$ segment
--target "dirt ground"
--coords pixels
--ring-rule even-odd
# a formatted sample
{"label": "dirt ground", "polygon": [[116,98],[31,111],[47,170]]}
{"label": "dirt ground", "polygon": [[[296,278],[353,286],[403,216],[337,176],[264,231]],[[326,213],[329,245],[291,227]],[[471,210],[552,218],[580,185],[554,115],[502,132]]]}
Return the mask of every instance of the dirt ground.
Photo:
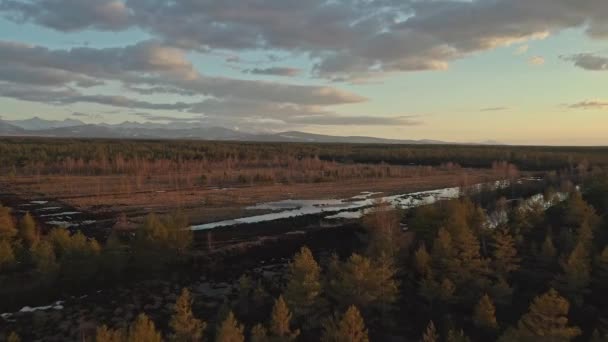
{"label": "dirt ground", "polygon": [[[502,177],[491,170],[479,169],[460,169],[433,172],[428,175],[350,180],[318,183],[294,184],[282,184],[242,185],[223,188],[196,186],[176,190],[165,187],[148,187],[144,191],[130,190],[136,188],[123,177],[115,176],[57,176],[0,178],[0,183],[5,190],[24,198],[47,198],[63,202],[85,212],[119,216],[124,213],[130,218],[139,218],[150,212],[162,213],[180,209],[187,215],[192,223],[204,223],[247,215],[246,207],[257,203],[293,199],[314,199],[347,198],[357,195],[364,191],[381,192],[386,195],[436,189],[444,187],[468,185],[500,179]],[[104,188],[117,189],[118,191],[97,191],[99,184],[104,184]]]}

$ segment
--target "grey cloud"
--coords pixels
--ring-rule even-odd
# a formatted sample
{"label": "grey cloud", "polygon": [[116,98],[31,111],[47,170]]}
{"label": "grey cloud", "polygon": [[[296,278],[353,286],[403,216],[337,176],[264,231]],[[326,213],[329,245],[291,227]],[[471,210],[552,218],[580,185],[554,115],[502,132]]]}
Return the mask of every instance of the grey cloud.
{"label": "grey cloud", "polygon": [[581,53],[579,54],[570,55],[564,56],[560,56],[563,60],[573,62],[575,66],[579,67],[586,70],[595,71],[604,71],[608,70],[608,57],[600,56],[590,53]]}
{"label": "grey cloud", "polygon": [[13,85],[9,83],[0,82],[0,96],[13,98],[26,101],[45,103],[55,105],[65,105],[79,103],[92,103],[117,107],[128,108],[136,108],[156,110],[183,110],[188,109],[193,105],[181,102],[173,103],[154,103],[128,98],[124,96],[92,95],[84,95],[73,89],[68,88],[58,89],[46,87],[23,85]]}
{"label": "grey cloud", "polygon": [[[357,0],[330,1],[326,0],[231,0],[227,1],[205,0],[124,0],[33,0],[27,1],[1,0],[3,11],[14,18],[31,21],[61,30],[80,28],[117,29],[132,25],[147,31],[168,44],[193,50],[226,49],[235,51],[262,49],[304,54],[317,61],[314,71],[320,76],[330,79],[346,79],[390,72],[446,69],[451,61],[474,53],[545,36],[567,28],[585,28],[590,37],[601,39],[608,38],[608,2],[604,0],[477,0],[473,1]],[[76,13],[84,13],[76,20],[69,20]]]}
{"label": "grey cloud", "polygon": [[482,108],[478,110],[481,112],[485,112],[502,111],[507,110],[510,108],[508,107],[501,106],[499,107],[492,107]]}
{"label": "grey cloud", "polygon": [[585,100],[587,101],[583,101],[576,103],[568,105],[569,108],[574,109],[601,109],[608,108],[608,101],[592,100]]}
{"label": "grey cloud", "polygon": [[27,0],[23,1],[7,0],[0,1],[0,10],[5,12],[7,17],[15,21],[29,21],[58,30],[65,31],[72,31],[90,28],[94,28],[106,30],[120,30],[124,29],[130,25],[131,10],[127,7],[123,1],[115,0]]}
{"label": "grey cloud", "polygon": [[259,68],[249,69],[245,71],[252,74],[261,75],[267,75],[278,76],[293,77],[298,75],[301,73],[301,69],[288,67],[272,67],[268,68]]}
{"label": "grey cloud", "polygon": [[[156,92],[175,93],[183,95],[193,95],[198,94],[219,97],[239,97],[264,101],[293,103],[307,105],[329,105],[367,101],[364,97],[334,88],[322,86],[310,86],[203,76],[189,63],[183,50],[164,46],[155,41],[147,41],[122,48],[97,49],[93,48],[78,48],[67,50],[55,50],[11,42],[0,41],[0,62],[9,71],[0,74],[0,80],[33,83],[37,80],[39,85],[48,85],[52,82],[65,85],[73,82],[80,86],[88,86],[95,85],[95,79],[120,81],[137,92],[147,94]],[[21,74],[15,74],[21,69]]]}

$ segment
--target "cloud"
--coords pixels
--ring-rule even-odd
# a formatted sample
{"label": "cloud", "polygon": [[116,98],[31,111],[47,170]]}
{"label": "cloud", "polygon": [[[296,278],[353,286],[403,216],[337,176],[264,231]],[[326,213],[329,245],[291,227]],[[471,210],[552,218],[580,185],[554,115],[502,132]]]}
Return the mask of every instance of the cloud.
{"label": "cloud", "polygon": [[595,71],[603,71],[608,70],[608,57],[600,56],[590,53],[581,53],[577,54],[563,56],[560,56],[560,58],[566,61],[574,62],[574,65],[578,67],[586,70]]}
{"label": "cloud", "polygon": [[489,112],[498,111],[502,111],[510,109],[511,108],[502,106],[500,107],[492,107],[482,108],[478,110],[481,112]]}
{"label": "cloud", "polygon": [[251,74],[262,75],[282,76],[289,77],[293,77],[298,75],[301,73],[301,69],[296,68],[284,67],[272,67],[268,68],[259,68],[249,69],[245,71]]}
{"label": "cloud", "polygon": [[591,110],[598,109],[603,109],[608,108],[608,101],[594,100],[586,100],[580,102],[568,105],[569,108],[574,109],[587,109]]}
{"label": "cloud", "polygon": [[[0,9],[10,20],[27,21],[65,31],[84,29],[115,30],[136,27],[169,44],[185,49],[202,51],[225,50],[237,52],[247,50],[279,51],[306,55],[317,62],[314,70],[319,76],[331,79],[359,78],[380,73],[427,70],[445,70],[451,61],[479,52],[545,37],[558,31],[570,28],[585,28],[590,38],[608,39],[608,3],[604,0],[589,0],[582,2],[567,0],[418,1],[408,0],[382,0],[372,1],[350,0],[335,1],[319,0],[236,0],[232,1],[194,0],[173,1],[159,0],[0,0]],[[525,49],[522,44],[518,49],[520,53]]]}
{"label": "cloud", "polygon": [[522,55],[528,52],[529,48],[530,47],[526,44],[525,44],[516,48],[514,54],[517,55]]}
{"label": "cloud", "polygon": [[534,66],[541,66],[545,64],[545,60],[544,57],[540,56],[533,56],[528,59],[529,64],[533,65]]}
{"label": "cloud", "polygon": [[363,102],[366,98],[353,93],[326,86],[312,86],[250,80],[244,80],[221,77],[208,77],[199,73],[187,59],[185,51],[175,48],[162,45],[156,41],[146,41],[121,48],[76,48],[68,50],[57,50],[11,42],[0,41],[0,80],[21,83],[40,85],[64,85],[92,86],[108,81],[118,81],[142,94],[151,94],[155,92],[218,97],[218,98],[235,97],[264,101],[310,105],[330,105]]}
{"label": "cloud", "polygon": [[8,0],[4,0],[0,2],[0,11],[5,12],[7,17],[15,21],[29,21],[61,31],[75,31],[90,28],[115,31],[123,30],[132,24],[131,19],[131,11],[123,1],[113,0],[28,0],[24,1]]}

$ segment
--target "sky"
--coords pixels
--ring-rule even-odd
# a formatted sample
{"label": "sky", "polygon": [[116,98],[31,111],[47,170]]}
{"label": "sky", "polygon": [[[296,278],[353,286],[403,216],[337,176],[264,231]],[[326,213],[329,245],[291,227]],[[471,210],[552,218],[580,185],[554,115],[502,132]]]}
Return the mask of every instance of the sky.
{"label": "sky", "polygon": [[433,139],[457,142],[495,141],[516,144],[578,145],[608,145],[608,1],[602,0],[207,0],[0,0],[0,116],[7,121],[35,117],[52,120],[77,119],[87,123],[117,123],[128,121],[218,126],[250,132],[275,132],[292,130],[335,135],[362,135],[401,139]]}

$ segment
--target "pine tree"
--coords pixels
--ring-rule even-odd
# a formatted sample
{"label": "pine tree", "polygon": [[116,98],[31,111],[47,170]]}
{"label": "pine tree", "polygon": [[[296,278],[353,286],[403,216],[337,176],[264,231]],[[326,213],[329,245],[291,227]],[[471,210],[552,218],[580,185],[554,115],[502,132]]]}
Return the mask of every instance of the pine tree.
{"label": "pine tree", "polygon": [[508,341],[514,338],[518,341],[538,341],[538,339],[543,339],[549,341],[569,341],[582,333],[578,327],[568,326],[568,320],[567,316],[570,306],[567,300],[559,295],[553,288],[550,291],[536,298],[530,306],[529,311],[519,321],[516,329],[507,333],[507,337],[502,339]]}
{"label": "pine tree", "polygon": [[431,257],[429,253],[428,253],[424,244],[422,244],[415,253],[414,258],[414,262],[416,270],[419,274],[423,276],[427,274],[430,270],[431,264]]}
{"label": "pine tree", "polygon": [[384,259],[377,261],[373,261],[363,256],[354,253],[348,260],[342,263],[336,260],[330,263],[329,272],[328,292],[331,297],[343,307],[347,307],[353,304],[358,306],[367,308],[374,307],[380,309],[384,308],[387,304],[391,304],[397,299],[398,291],[398,282],[394,279],[396,272],[395,268],[388,259]]}
{"label": "pine tree", "polygon": [[162,338],[161,334],[157,331],[155,326],[153,322],[144,314],[140,314],[136,319],[131,325],[128,332],[127,338],[126,342],[139,342],[143,341],[150,342],[162,342]]}
{"label": "pine tree", "polygon": [[446,342],[470,342],[471,340],[464,333],[464,331],[460,330],[455,330],[451,330],[450,329],[446,338]]}
{"label": "pine tree", "polygon": [[10,268],[14,266],[16,261],[14,252],[12,247],[8,240],[0,240],[0,272]]}
{"label": "pine tree", "polygon": [[436,328],[433,321],[430,321],[422,338],[421,342],[438,342],[439,340],[439,336],[436,330]]}
{"label": "pine tree", "polygon": [[547,234],[541,248],[541,253],[540,258],[543,264],[546,265],[551,265],[555,263],[555,259],[557,255],[557,251],[554,245],[552,237],[550,234]]}
{"label": "pine tree", "polygon": [[120,330],[115,330],[109,329],[106,325],[102,325],[102,326],[97,328],[95,338],[95,342],[123,342],[125,339],[124,332]]}
{"label": "pine tree", "polygon": [[355,306],[350,306],[340,320],[329,320],[324,326],[324,330],[321,341],[326,342],[369,342],[368,333],[363,319],[359,311]]}
{"label": "pine tree", "polygon": [[568,257],[562,264],[563,273],[556,278],[555,284],[558,289],[574,300],[577,304],[581,304],[582,300],[582,296],[586,293],[591,279],[591,267],[587,249],[581,241],[575,248]]}
{"label": "pine tree", "polygon": [[42,240],[34,245],[31,249],[30,254],[37,271],[43,275],[51,275],[57,272],[60,266],[57,263],[54,249],[50,242],[46,240]]}
{"label": "pine tree", "polygon": [[270,333],[274,340],[281,341],[293,341],[299,336],[300,332],[299,330],[291,331],[290,324],[292,316],[282,296],[280,296],[275,302],[272,312],[270,324]]}
{"label": "pine tree", "polygon": [[495,307],[492,301],[489,296],[487,294],[483,295],[475,308],[473,317],[473,321],[477,327],[486,329],[490,330],[495,329],[498,327],[495,314]]}
{"label": "pine tree", "polygon": [[596,265],[595,269],[594,276],[595,287],[599,289],[604,289],[608,288],[608,246],[606,246],[599,255],[596,259]]}
{"label": "pine tree", "polygon": [[322,289],[320,278],[320,267],[314,258],[311,251],[306,247],[302,247],[300,251],[295,255],[293,260],[290,264],[287,279],[287,286],[285,290],[285,299],[289,305],[294,309],[294,316],[298,319],[309,316],[319,304],[319,299]]}
{"label": "pine tree", "polygon": [[25,246],[29,248],[35,244],[38,241],[39,237],[36,225],[36,223],[28,211],[20,221],[18,226],[19,230],[19,236],[25,245]]}
{"label": "pine tree", "polygon": [[185,342],[191,341],[193,342],[202,340],[203,333],[206,327],[206,324],[200,320],[195,318],[192,312],[192,300],[191,295],[188,289],[184,288],[181,293],[176,302],[173,315],[169,324],[174,333],[171,340]]}
{"label": "pine tree", "polygon": [[515,246],[515,241],[506,229],[500,229],[494,234],[493,249],[493,259],[492,263],[494,272],[500,277],[507,279],[512,272],[517,270],[519,267],[520,258],[517,257],[517,250]]}
{"label": "pine tree", "polygon": [[17,231],[14,221],[12,217],[10,208],[4,207],[0,204],[0,240],[9,240],[17,235]]}
{"label": "pine tree", "polygon": [[264,326],[260,324],[257,324],[252,328],[250,336],[250,341],[253,342],[269,342],[268,332]]}
{"label": "pine tree", "polygon": [[229,311],[227,318],[222,322],[217,331],[216,342],[244,342],[245,339],[244,334],[244,328],[236,319],[233,313]]}
{"label": "pine tree", "polygon": [[11,332],[7,339],[7,342],[21,342],[21,338],[19,336],[16,332]]}

